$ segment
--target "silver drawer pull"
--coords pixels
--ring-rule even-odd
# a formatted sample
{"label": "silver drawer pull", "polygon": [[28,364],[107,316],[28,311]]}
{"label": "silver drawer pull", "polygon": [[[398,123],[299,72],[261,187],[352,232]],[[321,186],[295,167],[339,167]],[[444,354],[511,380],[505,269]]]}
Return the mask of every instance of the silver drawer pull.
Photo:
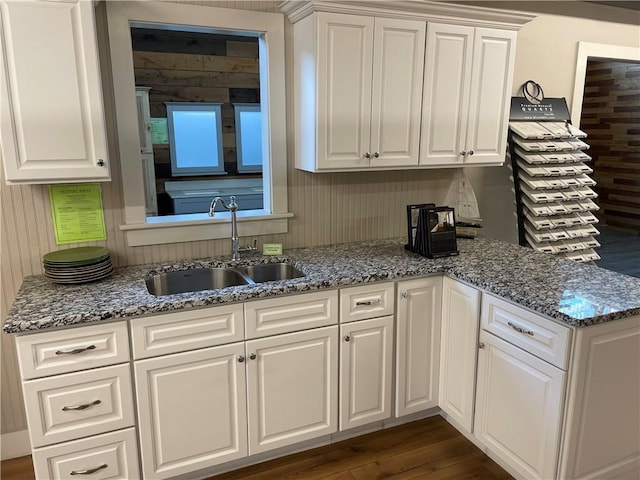
{"label": "silver drawer pull", "polygon": [[374,300],[358,301],[356,302],[356,306],[369,306],[373,305],[378,304],[382,301],[379,298]]}
{"label": "silver drawer pull", "polygon": [[88,345],[90,346],[75,349],[66,351],[59,350],[55,352],[55,355],[64,355],[71,354],[73,355],[96,349],[96,345]]}
{"label": "silver drawer pull", "polygon": [[534,336],[534,332],[530,330],[526,330],[526,329],[519,326],[510,322],[507,322],[508,326],[509,326],[518,332],[524,334],[531,336]]}
{"label": "silver drawer pull", "polygon": [[101,400],[96,400],[90,403],[89,403],[71,406],[64,406],[61,411],[69,411],[84,410],[93,406],[101,404]]}
{"label": "silver drawer pull", "polygon": [[89,475],[94,473],[100,470],[107,468],[108,466],[107,464],[103,464],[99,466],[94,468],[83,470],[74,470],[69,473],[72,475]]}

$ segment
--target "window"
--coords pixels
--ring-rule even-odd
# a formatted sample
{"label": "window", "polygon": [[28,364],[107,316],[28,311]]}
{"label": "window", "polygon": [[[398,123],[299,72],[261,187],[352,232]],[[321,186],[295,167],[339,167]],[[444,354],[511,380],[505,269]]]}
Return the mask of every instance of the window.
{"label": "window", "polygon": [[140,143],[135,98],[135,80],[131,39],[131,29],[143,26],[149,28],[173,28],[178,25],[183,30],[219,34],[251,35],[258,39],[260,70],[260,101],[262,105],[262,163],[263,209],[238,213],[239,235],[247,236],[284,233],[288,231],[288,218],[293,216],[287,209],[287,170],[286,139],[284,14],[163,2],[101,2],[97,11],[106,11],[108,26],[108,45],[110,49],[117,131],[117,148],[113,155],[120,158],[124,204],[124,224],[120,227],[125,233],[129,246],[161,244],[229,237],[229,214],[224,212],[212,219],[206,213],[171,215],[160,217],[147,217],[141,163],[136,161],[140,156]]}
{"label": "window", "polygon": [[[224,167],[222,139],[221,103],[166,102],[168,127],[172,174],[176,176],[224,174]],[[258,129],[258,138],[261,133]]]}
{"label": "window", "polygon": [[262,125],[260,104],[234,103],[236,138],[237,162],[239,172],[262,172],[262,142],[255,140],[261,138]]}

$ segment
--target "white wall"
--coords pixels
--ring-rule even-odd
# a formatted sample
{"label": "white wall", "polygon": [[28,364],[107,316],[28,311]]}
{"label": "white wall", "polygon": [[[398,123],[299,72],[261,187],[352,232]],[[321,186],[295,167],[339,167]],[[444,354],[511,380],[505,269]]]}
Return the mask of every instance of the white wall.
{"label": "white wall", "polygon": [[[519,88],[528,79],[534,80],[542,86],[546,97],[565,97],[570,109],[572,104],[578,46],[579,41],[640,48],[640,12],[630,10],[578,2],[559,2],[537,2],[538,10],[554,13],[543,13],[520,30],[518,36],[514,77],[513,96],[518,95]],[[507,164],[503,167],[477,168],[467,168],[466,173],[476,193],[484,223],[484,235],[517,243],[517,228],[514,213],[514,198]],[[513,9],[523,6],[530,7],[533,2],[477,2],[484,7],[492,5]],[[569,15],[582,15],[577,18]],[[583,92],[577,92],[581,97]]]}

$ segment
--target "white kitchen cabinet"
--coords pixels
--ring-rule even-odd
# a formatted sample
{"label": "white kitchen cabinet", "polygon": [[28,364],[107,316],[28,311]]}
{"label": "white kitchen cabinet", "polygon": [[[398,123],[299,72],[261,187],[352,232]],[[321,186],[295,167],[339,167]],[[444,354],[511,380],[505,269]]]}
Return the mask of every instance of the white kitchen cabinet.
{"label": "white kitchen cabinet", "polygon": [[350,428],[386,419],[391,416],[393,347],[393,316],[376,318],[347,323],[340,326],[340,431]]}
{"label": "white kitchen cabinet", "polygon": [[515,31],[433,23],[428,23],[427,34],[420,159],[420,166],[461,166],[473,164],[503,164],[507,141],[508,121],[515,55],[516,35]]}
{"label": "white kitchen cabinet", "polygon": [[440,362],[439,393],[439,406],[445,413],[447,418],[468,433],[472,433],[475,388],[476,358],[480,308],[480,291],[445,276],[443,280],[442,320]]}
{"label": "white kitchen cabinet", "polygon": [[561,460],[558,479],[636,479],[640,477],[640,315],[577,329],[572,370],[568,387]]}
{"label": "white kitchen cabinet", "polygon": [[557,463],[566,375],[564,371],[483,330],[480,334],[478,354],[478,369],[474,434],[478,441],[513,468],[524,478],[554,479]]}
{"label": "white kitchen cabinet", "polygon": [[313,172],[414,166],[418,164],[425,34],[426,22],[420,21],[319,12],[311,15],[294,24],[295,161],[297,168]]}
{"label": "white kitchen cabinet", "polygon": [[32,458],[36,479],[57,480],[68,480],[74,478],[90,478],[94,480],[130,480],[140,478],[135,433],[135,428],[121,430],[33,450]]}
{"label": "white kitchen cabinet", "polygon": [[337,432],[338,378],[338,326],[331,326],[315,329],[246,341],[247,361],[247,394],[249,437],[249,453],[254,454]]}
{"label": "white kitchen cabinet", "polygon": [[244,343],[240,342],[232,344],[137,361],[134,363],[142,465],[144,478],[168,478],[247,456],[246,392],[245,387],[246,377]]}
{"label": "white kitchen cabinet", "polygon": [[151,128],[151,121],[149,99],[149,93],[150,87],[142,87],[136,86],[136,103],[140,144],[140,155],[144,186],[146,211],[147,215],[154,216],[158,214],[155,169]]}
{"label": "white kitchen cabinet", "polygon": [[102,93],[94,17],[93,2],[32,0],[19,2],[7,1],[0,2],[2,27],[0,37],[0,118],[0,141],[7,183],[54,183],[110,180]]}
{"label": "white kitchen cabinet", "polygon": [[135,422],[133,404],[131,376],[128,364],[117,365],[32,380],[23,383],[25,402],[31,445],[37,447],[102,433],[116,429],[134,426]]}
{"label": "white kitchen cabinet", "polygon": [[438,387],[440,344],[440,329],[442,286],[442,277],[437,276],[398,282],[397,295],[396,339],[396,360],[395,413],[397,417],[438,406]]}

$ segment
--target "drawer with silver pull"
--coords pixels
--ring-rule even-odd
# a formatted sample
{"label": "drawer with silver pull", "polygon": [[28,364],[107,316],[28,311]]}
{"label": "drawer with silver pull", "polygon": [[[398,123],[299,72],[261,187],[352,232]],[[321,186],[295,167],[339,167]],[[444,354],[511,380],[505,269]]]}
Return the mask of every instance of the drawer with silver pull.
{"label": "drawer with silver pull", "polygon": [[46,447],[34,449],[32,456],[36,479],[63,480],[88,478],[94,480],[106,479],[115,480],[123,480],[140,478],[138,467],[138,457],[136,443],[135,428],[130,428],[109,433]]}
{"label": "drawer with silver pull", "polygon": [[340,322],[344,323],[359,320],[389,315],[393,315],[394,311],[394,282],[385,282],[383,283],[376,283],[355,287],[344,288],[340,290]]}
{"label": "drawer with silver pull", "polygon": [[564,370],[568,369],[571,336],[572,332],[569,328],[491,295],[484,294],[482,299],[481,322],[481,328]]}
{"label": "drawer with silver pull", "polygon": [[23,382],[26,412],[32,447],[37,447],[105,432],[134,425],[134,414],[130,367],[128,363],[120,365],[107,367]]}
{"label": "drawer with silver pull", "polygon": [[129,361],[130,356],[127,326],[126,321],[117,322],[23,335],[16,337],[16,343],[21,374],[23,379],[28,379],[110,365]]}

